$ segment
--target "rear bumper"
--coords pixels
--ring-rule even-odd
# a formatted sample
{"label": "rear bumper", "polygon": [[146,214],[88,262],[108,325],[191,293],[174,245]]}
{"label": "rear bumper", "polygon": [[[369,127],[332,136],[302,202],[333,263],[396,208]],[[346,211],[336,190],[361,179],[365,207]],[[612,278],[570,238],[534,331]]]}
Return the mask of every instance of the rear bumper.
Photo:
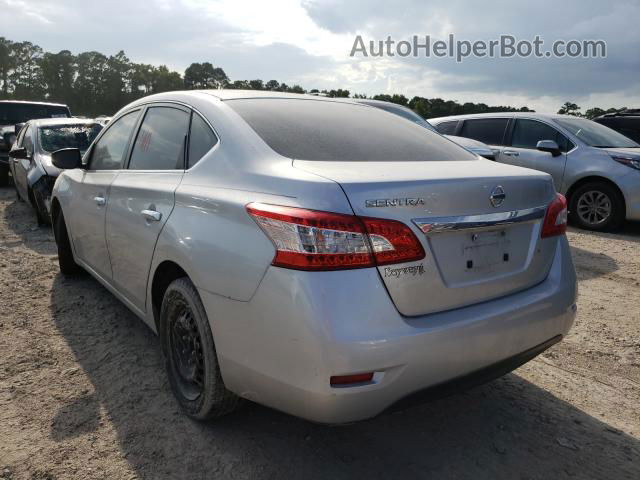
{"label": "rear bumper", "polygon": [[[528,359],[527,353],[568,332],[575,316],[576,278],[566,237],[559,239],[550,274],[545,281],[525,291],[495,300],[455,310],[417,317],[403,317],[396,310],[376,272],[372,269],[335,272],[299,272],[271,267],[250,302],[236,302],[201,290],[200,294],[210,319],[224,380],[229,389],[242,396],[291,414],[322,423],[340,423],[361,420],[375,415],[411,394],[498,365],[508,365],[507,359]],[[336,388],[329,385],[331,375],[344,375],[374,371],[373,382],[362,385]]]}

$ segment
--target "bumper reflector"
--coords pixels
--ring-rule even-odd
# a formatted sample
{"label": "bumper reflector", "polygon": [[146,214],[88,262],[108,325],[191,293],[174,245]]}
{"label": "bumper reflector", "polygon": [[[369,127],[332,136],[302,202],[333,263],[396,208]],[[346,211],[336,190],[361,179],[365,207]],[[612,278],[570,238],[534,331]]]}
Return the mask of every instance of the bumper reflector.
{"label": "bumper reflector", "polygon": [[373,372],[364,373],[351,375],[337,376],[330,376],[330,386],[342,386],[370,382],[373,378]]}

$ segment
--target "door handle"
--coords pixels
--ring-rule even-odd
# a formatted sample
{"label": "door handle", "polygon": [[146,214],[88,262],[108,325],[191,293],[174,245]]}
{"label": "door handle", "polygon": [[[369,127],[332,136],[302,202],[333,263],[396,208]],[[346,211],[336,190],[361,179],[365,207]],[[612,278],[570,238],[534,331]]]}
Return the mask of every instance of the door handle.
{"label": "door handle", "polygon": [[162,217],[162,213],[159,212],[154,210],[153,210],[146,209],[141,211],[142,216],[147,220],[150,221],[160,221]]}
{"label": "door handle", "polygon": [[96,196],[95,198],[94,196],[94,200],[98,206],[103,206],[106,204],[106,200],[105,197],[100,196]]}
{"label": "door handle", "polygon": [[502,153],[507,156],[512,156],[516,157],[519,156],[519,152],[511,150],[504,150]]}

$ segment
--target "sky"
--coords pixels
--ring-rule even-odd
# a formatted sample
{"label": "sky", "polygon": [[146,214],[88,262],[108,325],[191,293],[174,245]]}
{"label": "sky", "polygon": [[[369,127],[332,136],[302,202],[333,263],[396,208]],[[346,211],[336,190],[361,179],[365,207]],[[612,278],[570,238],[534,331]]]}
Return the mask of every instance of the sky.
{"label": "sky", "polygon": [[[123,49],[131,61],[166,65],[182,73],[190,63],[207,61],[222,68],[232,80],[271,79],[312,89],[344,88],[362,94],[392,93],[498,105],[527,106],[541,112],[555,111],[567,100],[583,107],[640,107],[640,0],[617,0],[611,3],[598,0],[495,0],[473,1],[445,0],[272,0],[268,2],[241,0],[112,0],[100,2],[71,0],[0,0],[0,8],[5,14],[0,35],[14,41],[28,40],[51,52],[69,49],[74,53],[93,50],[112,55]],[[594,39],[607,41],[607,59],[551,58],[467,59],[460,64],[449,58],[349,56],[357,34],[367,40],[383,40],[390,36],[397,41],[430,34],[433,40],[446,38],[450,33],[463,40],[490,40],[506,34],[531,41],[538,34],[549,46],[554,40]]]}

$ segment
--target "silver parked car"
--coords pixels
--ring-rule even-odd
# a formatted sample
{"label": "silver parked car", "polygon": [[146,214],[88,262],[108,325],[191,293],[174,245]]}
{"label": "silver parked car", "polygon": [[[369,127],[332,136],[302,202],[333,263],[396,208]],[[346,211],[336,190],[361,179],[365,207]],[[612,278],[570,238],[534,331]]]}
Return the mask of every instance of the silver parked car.
{"label": "silver parked car", "polygon": [[[402,117],[432,131],[437,132],[436,128],[410,108],[390,102],[370,99],[358,99],[357,102],[363,104],[379,108],[388,112]],[[491,160],[495,160],[495,153],[488,145],[476,140],[464,137],[452,135],[444,135],[444,136],[471,152],[475,154]]]}
{"label": "silver parked car", "polygon": [[430,120],[441,133],[454,131],[458,135],[484,141],[497,151],[496,160],[503,163],[531,168],[552,174],[556,190],[566,195],[569,205],[570,220],[580,227],[593,230],[614,230],[620,227],[625,219],[640,220],[640,145],[615,131],[590,120],[564,115],[549,115],[534,113],[498,113],[437,118]]}
{"label": "silver parked car", "polygon": [[59,171],[51,162],[51,153],[63,148],[79,148],[81,155],[86,151],[101,129],[101,125],[93,121],[70,118],[51,118],[27,121],[21,129],[9,153],[9,164],[18,198],[29,201],[35,210],[37,218],[39,224],[49,224],[51,192]]}
{"label": "silver parked car", "polygon": [[317,422],[338,423],[370,418],[408,395],[452,381],[486,381],[526,362],[566,335],[575,316],[576,278],[566,237],[566,205],[547,174],[478,158],[439,135],[383,111],[351,101],[281,93],[218,90],[165,93],[146,97],[123,108],[99,135],[81,161],[78,150],[64,149],[53,154],[55,165],[65,169],[54,186],[52,210],[60,267],[65,275],[85,268],[161,336],[171,386],[184,412],[197,419],[211,418],[232,411],[242,397]]}

